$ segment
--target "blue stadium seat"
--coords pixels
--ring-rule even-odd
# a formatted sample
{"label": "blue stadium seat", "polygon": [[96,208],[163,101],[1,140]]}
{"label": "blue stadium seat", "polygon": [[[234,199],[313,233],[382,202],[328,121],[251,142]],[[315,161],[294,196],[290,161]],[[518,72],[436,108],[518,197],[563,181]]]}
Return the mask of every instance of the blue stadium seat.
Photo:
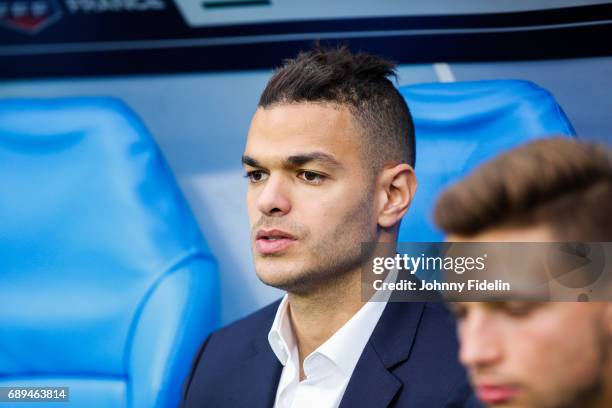
{"label": "blue stadium seat", "polygon": [[[121,102],[108,98],[68,98],[43,100],[2,100],[0,106],[0,386],[70,386],[70,402],[51,406],[78,408],[128,408],[175,407],[179,401],[182,384],[199,344],[218,323],[218,285],[217,266],[184,199],[159,150],[138,118]],[[41,407],[40,403],[20,403],[6,406]]]}
{"label": "blue stadium seat", "polygon": [[567,117],[548,91],[530,82],[518,80],[488,81],[420,84],[401,87],[400,91],[410,108],[415,124],[417,152],[416,169],[418,188],[414,201],[400,228],[399,242],[434,242],[443,240],[443,235],[435,226],[432,219],[432,213],[437,197],[444,188],[466,175],[478,165],[511,148],[535,139],[555,134],[573,136],[575,132]]}

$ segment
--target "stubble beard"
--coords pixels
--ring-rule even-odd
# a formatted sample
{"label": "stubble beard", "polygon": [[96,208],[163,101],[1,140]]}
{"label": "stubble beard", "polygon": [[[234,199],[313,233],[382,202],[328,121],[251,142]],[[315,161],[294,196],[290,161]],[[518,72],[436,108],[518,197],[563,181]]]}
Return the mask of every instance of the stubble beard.
{"label": "stubble beard", "polygon": [[609,371],[608,367],[610,354],[609,345],[610,340],[602,328],[596,328],[599,332],[598,338],[594,345],[598,350],[597,366],[593,368],[593,373],[591,379],[572,390],[568,390],[564,395],[563,401],[549,402],[540,401],[535,403],[533,408],[607,408],[609,407],[603,399],[612,379],[606,379],[606,376]]}
{"label": "stubble beard", "polygon": [[[307,257],[305,264],[291,266],[302,270],[298,271],[286,271],[278,274],[284,278],[278,279],[267,279],[266,274],[258,273],[260,280],[267,285],[295,294],[304,295],[315,293],[323,288],[340,287],[353,277],[367,261],[369,254],[362,252],[362,242],[374,242],[377,238],[376,229],[373,225],[371,193],[367,192],[362,198],[336,225],[335,229],[325,236],[311,244],[305,252]],[[306,233],[306,237],[312,240],[312,236]]]}
{"label": "stubble beard", "polygon": [[[576,407],[585,408],[609,408],[605,401],[602,402],[606,388],[606,369],[609,363],[609,349],[608,347],[609,339],[602,333],[596,345],[599,349],[600,358],[597,359],[597,366],[594,370],[594,374],[592,379],[578,388],[569,396],[568,401],[559,405],[558,408],[572,408]],[[612,381],[610,378],[608,382]]]}

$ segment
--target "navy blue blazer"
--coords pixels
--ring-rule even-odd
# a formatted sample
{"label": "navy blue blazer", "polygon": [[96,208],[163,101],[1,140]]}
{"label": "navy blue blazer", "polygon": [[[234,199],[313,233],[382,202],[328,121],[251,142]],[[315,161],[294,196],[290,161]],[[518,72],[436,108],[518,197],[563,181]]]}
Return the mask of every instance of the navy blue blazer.
{"label": "navy blue blazer", "polygon": [[[386,307],[357,364],[340,403],[340,408],[366,407],[370,408],[395,407],[425,408],[480,407],[468,383],[465,371],[458,361],[458,349],[453,318],[442,303],[418,302],[390,302]],[[282,366],[271,349],[267,338],[280,300],[249,316],[211,334],[202,346],[194,362],[193,368],[185,383],[183,408],[229,408],[233,407],[264,408],[273,407]]]}

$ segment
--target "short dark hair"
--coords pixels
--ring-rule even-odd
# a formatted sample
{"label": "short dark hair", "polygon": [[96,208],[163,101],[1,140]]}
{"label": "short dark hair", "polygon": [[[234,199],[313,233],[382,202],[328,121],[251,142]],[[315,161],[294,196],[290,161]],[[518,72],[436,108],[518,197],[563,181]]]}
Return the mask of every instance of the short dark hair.
{"label": "short dark hair", "polygon": [[266,108],[278,104],[310,102],[332,103],[347,106],[366,140],[363,158],[377,171],[388,163],[407,163],[414,167],[415,155],[414,127],[408,107],[404,99],[388,77],[396,77],[394,63],[377,56],[361,53],[352,54],[346,46],[335,48],[325,48],[316,44],[312,50],[299,53],[295,58],[286,60],[282,66],[275,70],[261,96],[258,107]]}
{"label": "short dark hair", "polygon": [[554,137],[529,143],[506,153],[480,167],[465,179],[449,188],[441,195],[435,210],[435,221],[445,232],[469,236],[494,227],[542,225],[550,228],[557,240],[612,241],[612,212],[609,207],[612,202],[612,158],[610,149],[600,144],[588,143],[565,137]]}

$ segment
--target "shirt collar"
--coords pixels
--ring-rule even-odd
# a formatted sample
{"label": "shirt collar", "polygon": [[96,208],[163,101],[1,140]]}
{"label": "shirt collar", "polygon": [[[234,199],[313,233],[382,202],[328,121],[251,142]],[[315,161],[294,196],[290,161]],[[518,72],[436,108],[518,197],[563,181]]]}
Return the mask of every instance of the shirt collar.
{"label": "shirt collar", "polygon": [[[360,308],[356,314],[325,342],[314,351],[305,359],[318,353],[328,358],[342,371],[343,375],[350,377],[368,340],[376,325],[386,305],[386,302],[367,302]],[[268,334],[268,341],[274,353],[283,366],[287,365],[293,349],[296,345],[289,317],[287,313],[288,307],[288,298],[285,294],[279,306],[271,328]]]}
{"label": "shirt collar", "polygon": [[[383,291],[374,295],[370,301],[365,303],[352,318],[348,321],[324,343],[315,350],[311,355],[319,353],[331,360],[346,376],[351,376],[364,348],[384,310],[390,294]],[[288,296],[286,293],[278,307],[271,329],[268,334],[268,341],[274,353],[283,366],[286,366],[296,344],[288,314]],[[392,269],[384,281],[392,282],[397,279],[397,270]]]}
{"label": "shirt collar", "polygon": [[386,305],[384,302],[367,302],[360,308],[358,312],[324,343],[316,349],[314,353],[318,352],[330,359],[342,372],[346,377],[350,377],[377,323]]}
{"label": "shirt collar", "polygon": [[286,293],[278,307],[271,329],[268,334],[268,341],[274,353],[283,366],[285,366],[291,354],[291,351],[295,345],[295,342],[289,318],[287,314],[288,306],[288,296]]}

